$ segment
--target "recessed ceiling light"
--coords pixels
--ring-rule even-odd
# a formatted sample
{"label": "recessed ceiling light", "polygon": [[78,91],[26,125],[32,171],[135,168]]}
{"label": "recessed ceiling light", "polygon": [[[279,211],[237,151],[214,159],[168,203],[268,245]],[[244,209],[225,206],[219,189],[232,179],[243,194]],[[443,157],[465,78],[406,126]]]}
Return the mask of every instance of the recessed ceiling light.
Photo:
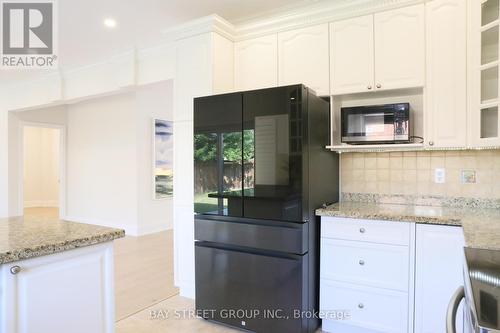
{"label": "recessed ceiling light", "polygon": [[104,25],[109,28],[113,28],[116,27],[116,23],[115,19],[111,18],[106,18],[104,21]]}

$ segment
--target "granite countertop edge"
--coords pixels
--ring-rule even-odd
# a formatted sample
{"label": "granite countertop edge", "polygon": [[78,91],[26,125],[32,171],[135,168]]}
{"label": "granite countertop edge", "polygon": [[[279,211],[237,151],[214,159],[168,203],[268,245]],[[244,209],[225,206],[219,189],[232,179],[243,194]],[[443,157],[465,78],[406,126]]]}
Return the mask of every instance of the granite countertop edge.
{"label": "granite countertop edge", "polygon": [[345,212],[335,211],[328,208],[320,208],[315,211],[317,216],[328,217],[336,217],[360,219],[389,221],[392,222],[406,222],[422,224],[448,225],[451,226],[462,226],[462,221],[460,218],[448,217],[439,217],[415,215],[408,215],[404,214],[400,215],[392,213],[366,213],[351,211]]}
{"label": "granite countertop edge", "polygon": [[115,229],[109,228],[109,230],[104,231],[100,234],[95,234],[88,236],[77,237],[72,239],[33,246],[32,245],[20,248],[16,248],[9,251],[0,252],[0,265],[28,259],[64,252],[66,251],[109,242],[125,236],[125,231],[120,229]]}
{"label": "granite countertop edge", "polygon": [[465,246],[471,248],[483,249],[500,251],[500,210],[496,209],[480,208],[460,208],[414,205],[388,204],[356,202],[341,202],[324,207],[316,210],[316,215],[323,217],[336,217],[380,221],[407,222],[419,224],[424,224],[462,227],[465,241]]}

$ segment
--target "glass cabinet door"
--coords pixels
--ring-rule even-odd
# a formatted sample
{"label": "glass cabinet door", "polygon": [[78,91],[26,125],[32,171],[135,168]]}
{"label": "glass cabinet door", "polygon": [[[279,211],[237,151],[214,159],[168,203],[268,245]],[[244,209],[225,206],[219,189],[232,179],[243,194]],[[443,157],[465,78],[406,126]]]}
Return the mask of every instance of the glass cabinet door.
{"label": "glass cabinet door", "polygon": [[241,94],[229,94],[195,99],[194,108],[194,205],[195,213],[202,214],[224,215],[238,217],[242,216],[243,163],[242,158],[242,109]]}
{"label": "glass cabinet door", "polygon": [[473,44],[472,56],[472,74],[471,95],[473,99],[470,112],[473,116],[471,120],[471,146],[493,146],[500,145],[499,104],[499,21],[500,15],[499,0],[481,0],[483,1],[471,2],[472,6],[471,10],[473,19],[471,27],[474,36],[476,36],[476,44]]}
{"label": "glass cabinet door", "polygon": [[243,139],[244,181],[244,216],[250,218],[273,219],[292,221],[302,221],[302,188],[303,184],[302,155],[303,127],[304,129],[302,90],[302,86],[294,86],[243,93]]}

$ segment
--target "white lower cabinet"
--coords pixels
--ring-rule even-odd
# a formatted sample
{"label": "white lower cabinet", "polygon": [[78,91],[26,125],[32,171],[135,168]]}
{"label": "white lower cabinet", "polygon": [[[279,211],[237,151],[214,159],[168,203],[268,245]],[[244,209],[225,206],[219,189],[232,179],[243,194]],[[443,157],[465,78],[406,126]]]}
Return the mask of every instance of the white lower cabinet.
{"label": "white lower cabinet", "polygon": [[[416,232],[416,281],[415,292],[415,333],[441,333],[446,332],[445,318],[448,304],[453,294],[459,287],[464,285],[463,274],[463,266],[464,258],[463,249],[465,245],[463,233],[461,228],[449,226],[425,225],[417,225]],[[457,332],[463,332],[463,311],[458,310],[457,315]]]}
{"label": "white lower cabinet", "polygon": [[352,332],[351,328],[363,328],[363,332],[368,332],[400,333],[406,331],[408,327],[408,294],[404,292],[400,292],[387,289],[367,287],[361,285],[345,283],[327,280],[322,281],[321,303],[320,307],[325,311],[332,310],[345,310],[349,311],[349,316],[347,320],[343,321],[323,321],[323,330],[327,331],[343,333]]}
{"label": "white lower cabinet", "polygon": [[106,243],[16,262],[0,265],[0,332],[25,333],[114,333],[113,249],[111,243]]}
{"label": "white lower cabinet", "polygon": [[[376,221],[330,217],[322,217],[321,234],[320,299],[320,312],[324,316],[322,329],[327,332],[344,333],[444,333],[447,305],[454,291],[464,283],[462,271],[464,242],[462,228],[456,227],[398,222]],[[347,318],[339,319],[332,319],[332,314],[347,313]],[[463,326],[458,322],[457,327]]]}
{"label": "white lower cabinet", "polygon": [[408,292],[408,284],[409,250],[407,246],[367,243],[369,242],[357,242],[323,238],[321,241],[321,249],[326,253],[331,253],[332,255],[323,257],[321,263],[321,276],[326,279],[330,279],[349,283],[353,283]]}

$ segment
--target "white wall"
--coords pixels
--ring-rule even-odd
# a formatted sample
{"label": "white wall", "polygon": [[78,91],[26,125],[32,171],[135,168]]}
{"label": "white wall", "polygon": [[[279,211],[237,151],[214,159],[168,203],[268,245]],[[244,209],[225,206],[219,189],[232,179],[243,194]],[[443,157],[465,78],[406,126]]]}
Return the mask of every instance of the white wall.
{"label": "white wall", "polygon": [[24,207],[58,207],[59,203],[59,190],[60,130],[58,129],[26,126],[24,129],[24,191]]}
{"label": "white wall", "polygon": [[67,203],[66,218],[70,220],[113,227],[124,228],[128,233],[135,234],[137,230],[137,208],[136,199],[137,187],[136,176],[137,170],[136,151],[134,94],[123,94],[99,98],[68,106],[67,155]]}
{"label": "white wall", "polygon": [[66,126],[66,106],[51,107],[28,111],[18,112],[8,112],[8,120],[6,124],[8,123],[8,196],[8,216],[18,216],[23,214],[21,196],[21,189],[23,184],[21,182],[21,173],[22,167],[19,163],[20,159],[20,153],[22,149],[21,127],[24,122],[46,124],[51,125]]}
{"label": "white wall", "polygon": [[153,200],[153,174],[152,170],[153,118],[172,120],[172,81],[163,82],[142,86],[133,91],[111,96],[97,98],[68,106],[67,215],[67,219],[125,229],[129,235],[141,235],[173,228],[172,199]]}
{"label": "white wall", "polygon": [[173,120],[173,81],[169,81],[151,84],[139,87],[136,92],[137,159],[138,230],[138,234],[145,234],[173,228],[172,198],[157,200],[153,200],[153,193],[154,189],[153,180],[153,118],[168,120]]}
{"label": "white wall", "polygon": [[8,112],[0,107],[0,218],[3,218],[9,216],[9,194],[8,181],[9,177],[8,173],[9,151],[8,118]]}

